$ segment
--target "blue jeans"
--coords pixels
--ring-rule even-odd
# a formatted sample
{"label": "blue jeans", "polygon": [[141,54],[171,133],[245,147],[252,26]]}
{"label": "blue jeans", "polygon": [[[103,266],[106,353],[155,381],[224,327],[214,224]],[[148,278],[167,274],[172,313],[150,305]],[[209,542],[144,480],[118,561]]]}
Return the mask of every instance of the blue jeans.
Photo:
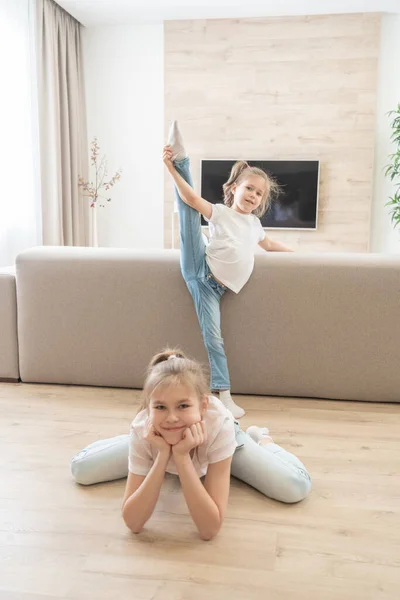
{"label": "blue jeans", "polygon": [[[230,384],[229,373],[220,324],[220,301],[227,288],[216,281],[211,272],[206,260],[205,244],[202,236],[200,213],[186,204],[180,197],[177,189],[175,188],[180,224],[181,271],[186,284],[193,299],[209,360],[211,377],[210,386],[211,390],[230,390]],[[174,166],[187,183],[193,187],[189,157],[181,161],[175,161]]]}
{"label": "blue jeans", "polygon": [[[247,434],[240,430],[239,426],[236,422],[236,440],[241,447],[237,448],[233,456],[231,468],[231,474],[238,479],[242,480],[268,497],[286,503],[296,503],[307,497],[311,489],[311,478],[306,469],[299,459],[276,444],[271,443],[261,447]],[[75,480],[82,485],[88,485],[122,478],[128,476],[128,463],[130,436],[126,434],[95,442],[75,455],[71,463],[71,472]]]}

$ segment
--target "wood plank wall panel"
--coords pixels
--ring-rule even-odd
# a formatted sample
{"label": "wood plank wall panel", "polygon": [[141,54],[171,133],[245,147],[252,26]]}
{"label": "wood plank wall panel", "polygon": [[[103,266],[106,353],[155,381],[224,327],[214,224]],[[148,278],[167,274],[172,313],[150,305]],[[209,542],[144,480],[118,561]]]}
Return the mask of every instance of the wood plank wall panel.
{"label": "wood plank wall panel", "polygon": [[[316,231],[270,231],[270,236],[288,243],[297,250],[339,252],[368,252],[371,209],[376,100],[380,26],[380,14],[350,14],[301,17],[172,21],[165,23],[165,135],[170,119],[179,119],[191,160],[195,186],[199,192],[200,158],[317,159],[321,160],[318,227]],[[173,186],[165,174],[165,247],[171,247],[173,196]]]}

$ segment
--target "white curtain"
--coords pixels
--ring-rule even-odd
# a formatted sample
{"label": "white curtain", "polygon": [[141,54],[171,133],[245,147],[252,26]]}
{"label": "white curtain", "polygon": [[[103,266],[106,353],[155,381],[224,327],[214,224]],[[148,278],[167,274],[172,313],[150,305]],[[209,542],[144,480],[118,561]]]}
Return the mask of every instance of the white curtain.
{"label": "white curtain", "polygon": [[43,239],[43,244],[85,246],[96,245],[95,211],[89,208],[89,200],[78,187],[79,175],[88,180],[88,149],[81,37],[81,24],[52,0],[36,0],[37,14],[37,36],[40,138]]}
{"label": "white curtain", "polygon": [[41,243],[41,211],[40,202],[38,130],[35,71],[35,61],[33,31],[33,16],[29,0],[0,0],[0,72],[1,82],[0,105],[0,267],[13,264],[16,256],[22,250]]}

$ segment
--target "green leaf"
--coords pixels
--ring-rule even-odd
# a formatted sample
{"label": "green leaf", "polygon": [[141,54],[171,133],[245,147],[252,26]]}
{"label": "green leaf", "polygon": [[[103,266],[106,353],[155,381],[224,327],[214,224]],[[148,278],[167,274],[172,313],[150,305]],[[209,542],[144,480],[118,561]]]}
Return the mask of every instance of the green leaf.
{"label": "green leaf", "polygon": [[391,220],[392,226],[393,224],[396,228],[399,225],[400,221],[400,216],[395,217],[395,215],[392,215]]}
{"label": "green leaf", "polygon": [[392,142],[396,147],[395,152],[389,154],[388,158],[390,162],[384,168],[384,175],[390,179],[394,186],[395,192],[384,205],[389,208],[389,213],[392,225],[396,228],[400,226],[400,102],[399,102],[396,109],[392,110],[387,113],[388,117],[392,117],[390,125],[392,131],[391,132],[390,138]]}

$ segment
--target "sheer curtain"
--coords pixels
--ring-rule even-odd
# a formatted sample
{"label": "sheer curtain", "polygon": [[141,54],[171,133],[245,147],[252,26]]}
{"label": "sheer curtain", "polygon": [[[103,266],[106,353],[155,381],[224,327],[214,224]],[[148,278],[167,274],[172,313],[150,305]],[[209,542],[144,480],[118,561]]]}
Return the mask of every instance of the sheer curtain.
{"label": "sheer curtain", "polygon": [[33,35],[33,15],[30,0],[0,0],[0,73],[1,79],[0,110],[0,267],[14,264],[15,256],[22,250],[41,243],[41,214],[39,185],[39,157],[37,107],[35,88],[35,59]]}
{"label": "sheer curtain", "polygon": [[37,16],[38,82],[41,176],[42,227],[44,244],[79,246],[96,245],[95,212],[90,208],[88,200],[78,187],[78,176],[88,179],[88,155],[89,151],[87,139],[86,114],[81,39],[81,25],[53,0],[35,0]]}

